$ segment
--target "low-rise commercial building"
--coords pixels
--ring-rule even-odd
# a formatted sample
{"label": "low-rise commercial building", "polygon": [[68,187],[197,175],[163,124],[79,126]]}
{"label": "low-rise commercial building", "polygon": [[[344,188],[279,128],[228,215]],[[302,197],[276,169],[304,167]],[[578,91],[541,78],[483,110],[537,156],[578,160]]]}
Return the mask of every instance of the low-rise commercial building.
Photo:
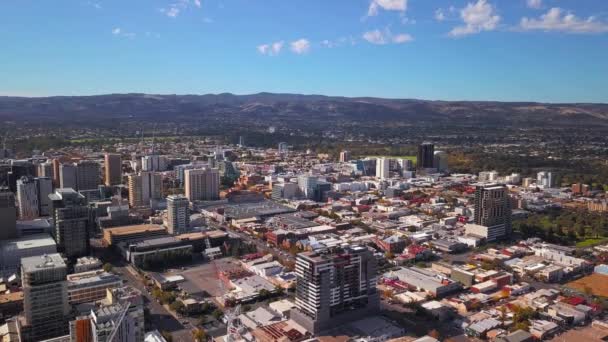
{"label": "low-rise commercial building", "polygon": [[105,298],[107,289],[119,287],[123,284],[121,277],[117,275],[100,270],[95,270],[81,273],[71,274],[67,276],[68,286],[68,300],[71,305],[92,302]]}

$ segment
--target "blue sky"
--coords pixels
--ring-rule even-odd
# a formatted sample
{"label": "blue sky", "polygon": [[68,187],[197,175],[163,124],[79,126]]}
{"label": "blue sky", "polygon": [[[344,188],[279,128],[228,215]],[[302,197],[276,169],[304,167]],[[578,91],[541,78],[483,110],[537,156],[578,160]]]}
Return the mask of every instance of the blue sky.
{"label": "blue sky", "polygon": [[184,0],[54,0],[5,0],[0,6],[0,95],[46,96],[136,92],[172,94],[287,92],[314,94],[455,100],[482,100],[572,102],[608,102],[608,0]]}

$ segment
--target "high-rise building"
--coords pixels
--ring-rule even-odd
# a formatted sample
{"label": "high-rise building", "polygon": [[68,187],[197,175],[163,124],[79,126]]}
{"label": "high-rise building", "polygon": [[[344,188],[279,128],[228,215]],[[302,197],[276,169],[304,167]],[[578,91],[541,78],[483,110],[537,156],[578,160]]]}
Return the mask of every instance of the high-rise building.
{"label": "high-rise building", "polygon": [[279,142],[278,147],[278,153],[281,155],[286,155],[289,151],[289,145],[285,142]]}
{"label": "high-rise building", "polygon": [[101,179],[100,174],[100,167],[99,163],[92,161],[88,161],[87,160],[76,163],[76,173],[77,187],[74,189],[78,191],[85,190],[96,190],[100,184]]}
{"label": "high-rise building", "polygon": [[57,159],[52,159],[51,164],[52,162],[53,173],[53,178],[52,176],[54,188],[55,187],[60,187],[61,182],[60,179],[60,170],[61,162]]}
{"label": "high-rise building", "polygon": [[434,144],[430,143],[423,143],[418,147],[417,162],[417,168],[420,169],[434,168]]}
{"label": "high-rise building", "polygon": [[219,199],[219,191],[220,177],[219,170],[214,168],[205,168],[199,169],[185,170],[184,174],[185,178],[185,195],[189,201],[206,200],[215,200]]}
{"label": "high-rise building", "polygon": [[128,341],[143,341],[145,333],[144,312],[144,304],[143,297],[140,291],[130,286],[125,286],[120,288],[108,289],[107,292],[106,302],[110,304],[115,304],[119,303],[124,305],[128,305],[128,310],[127,314],[130,318],[130,324],[134,332],[135,338]]}
{"label": "high-rise building", "polygon": [[25,220],[33,219],[42,216],[50,216],[51,202],[48,196],[52,193],[52,182],[50,178],[46,177],[39,177],[35,178],[29,177],[23,177],[17,181],[17,200],[19,211],[19,215],[20,219]]}
{"label": "high-rise building", "polygon": [[121,155],[119,154],[106,153],[104,157],[104,167],[105,185],[108,186],[118,185],[122,183],[122,168]]}
{"label": "high-rise building", "polygon": [[476,187],[475,196],[475,202],[474,223],[477,225],[488,227],[493,231],[501,230],[504,231],[504,236],[498,236],[502,234],[493,234],[498,239],[510,236],[511,232],[511,201],[509,196],[507,187],[504,185],[491,184],[493,185],[482,185]]}
{"label": "high-rise building", "polygon": [[76,165],[72,163],[67,163],[65,164],[60,164],[59,169],[60,183],[59,188],[71,188],[77,191],[77,172]]}
{"label": "high-rise building", "polygon": [[346,150],[342,151],[340,153],[339,161],[342,162],[347,162],[351,160],[351,152]]}
{"label": "high-rise building", "polygon": [[21,262],[21,278],[23,287],[25,326],[25,341],[39,341],[55,337],[66,335],[68,328],[66,317],[69,311],[66,275],[67,275],[67,267],[59,253],[23,258]]}
{"label": "high-rise building", "polygon": [[56,189],[54,194],[48,195],[52,202],[52,216],[54,223],[54,237],[58,247],[58,251],[63,253],[69,258],[75,258],[88,255],[89,249],[89,236],[88,232],[89,216],[89,209],[87,205],[86,198],[81,194],[72,189],[63,189]]}
{"label": "high-rise building", "polygon": [[69,326],[70,330],[69,341],[80,342],[120,342],[141,341],[136,339],[135,330],[132,326],[133,323],[128,313],[129,308],[128,304],[121,304],[103,305],[93,309],[88,315],[80,316],[70,322]]}
{"label": "high-rise building", "polygon": [[366,248],[361,246],[353,246],[342,249],[338,248],[323,252],[310,252],[298,253],[296,261],[296,308],[291,311],[291,318],[311,332],[316,333],[359,319],[376,312],[379,308],[379,297],[376,289],[377,267],[377,261],[373,254]]}
{"label": "high-rise building", "polygon": [[221,182],[227,184],[231,185],[239,178],[240,174],[239,170],[235,167],[233,163],[227,160],[217,162],[217,167],[220,174]]}
{"label": "high-rise building", "polygon": [[128,175],[129,201],[130,207],[146,207],[150,206],[150,200],[155,199],[160,199],[162,194],[162,180],[161,175],[153,172],[142,171],[138,174]]}
{"label": "high-rise building", "polygon": [[390,159],[386,158],[377,158],[376,161],[376,178],[381,179],[381,180],[388,179],[390,174]]}
{"label": "high-rise building", "polygon": [[188,198],[182,195],[171,195],[167,197],[167,229],[170,234],[181,234],[187,231],[189,227],[190,220],[189,207],[189,202]]}
{"label": "high-rise building", "polygon": [[142,165],[142,171],[165,171],[167,168],[167,159],[165,156],[157,155],[148,155],[141,158]]}
{"label": "high-rise building", "polygon": [[92,190],[97,189],[100,184],[100,167],[98,163],[93,161],[84,160],[76,163],[64,163],[59,166],[60,182],[60,188],[71,188],[77,191],[86,190]]}
{"label": "high-rise building", "polygon": [[11,191],[15,193],[16,191],[16,184],[18,180],[25,176],[34,177],[36,173],[36,167],[33,163],[28,160],[11,160],[10,169],[7,175],[8,184]]}
{"label": "high-rise building", "polygon": [[41,163],[37,165],[37,176],[40,177],[48,177],[52,179],[54,178],[54,166],[52,162],[48,161],[47,162]]}
{"label": "high-rise building", "polygon": [[413,163],[411,159],[404,158],[400,158],[399,160],[398,158],[398,163],[400,170],[402,174],[406,171],[412,171],[413,169]]}
{"label": "high-rise building", "polygon": [[15,207],[15,198],[13,193],[7,188],[0,188],[0,240],[13,239],[17,237],[16,220],[17,222],[17,211]]}
{"label": "high-rise building", "polygon": [[556,183],[556,176],[553,172],[543,171],[542,171],[537,173],[537,186],[543,188],[551,188],[555,187]]}
{"label": "high-rise building", "polygon": [[305,198],[309,199],[313,199],[315,196],[315,191],[318,182],[318,178],[314,176],[308,175],[299,175],[298,178],[298,185],[300,192]]}
{"label": "high-rise building", "polygon": [[434,167],[440,172],[444,172],[448,170],[448,156],[446,152],[442,151],[435,151],[434,154]]}

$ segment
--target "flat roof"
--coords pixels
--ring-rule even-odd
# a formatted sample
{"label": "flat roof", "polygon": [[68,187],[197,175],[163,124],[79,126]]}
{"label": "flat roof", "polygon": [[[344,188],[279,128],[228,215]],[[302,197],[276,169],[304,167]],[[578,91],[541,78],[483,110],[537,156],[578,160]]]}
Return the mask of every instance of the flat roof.
{"label": "flat roof", "polygon": [[27,272],[32,271],[44,269],[61,268],[66,268],[66,264],[60,254],[56,253],[52,253],[54,254],[49,254],[38,256],[29,257],[23,258],[21,260],[22,269]]}
{"label": "flat roof", "polygon": [[24,250],[43,247],[49,247],[56,246],[56,243],[52,237],[49,234],[44,233],[38,234],[26,236],[20,238],[2,241],[0,241],[0,250],[6,253],[7,251]]}
{"label": "flat roof", "polygon": [[140,225],[119,226],[121,227],[105,228],[103,233],[107,232],[113,235],[125,235],[138,233],[142,233],[148,231],[157,231],[166,230],[163,226],[156,224],[138,224]]}

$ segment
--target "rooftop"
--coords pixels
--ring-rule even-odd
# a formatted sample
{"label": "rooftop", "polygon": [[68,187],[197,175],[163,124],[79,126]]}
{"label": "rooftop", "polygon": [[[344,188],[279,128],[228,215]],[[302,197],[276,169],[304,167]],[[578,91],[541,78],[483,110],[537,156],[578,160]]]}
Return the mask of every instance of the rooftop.
{"label": "rooftop", "polygon": [[104,232],[108,232],[109,234],[116,235],[126,235],[130,234],[143,233],[147,231],[157,231],[166,230],[163,226],[155,224],[139,224],[141,225],[119,226],[121,227],[108,228],[104,229]]}
{"label": "rooftop", "polygon": [[56,253],[52,254],[47,254],[39,256],[27,257],[21,259],[22,270],[26,272],[31,272],[42,269],[66,268],[66,264],[60,254]]}

